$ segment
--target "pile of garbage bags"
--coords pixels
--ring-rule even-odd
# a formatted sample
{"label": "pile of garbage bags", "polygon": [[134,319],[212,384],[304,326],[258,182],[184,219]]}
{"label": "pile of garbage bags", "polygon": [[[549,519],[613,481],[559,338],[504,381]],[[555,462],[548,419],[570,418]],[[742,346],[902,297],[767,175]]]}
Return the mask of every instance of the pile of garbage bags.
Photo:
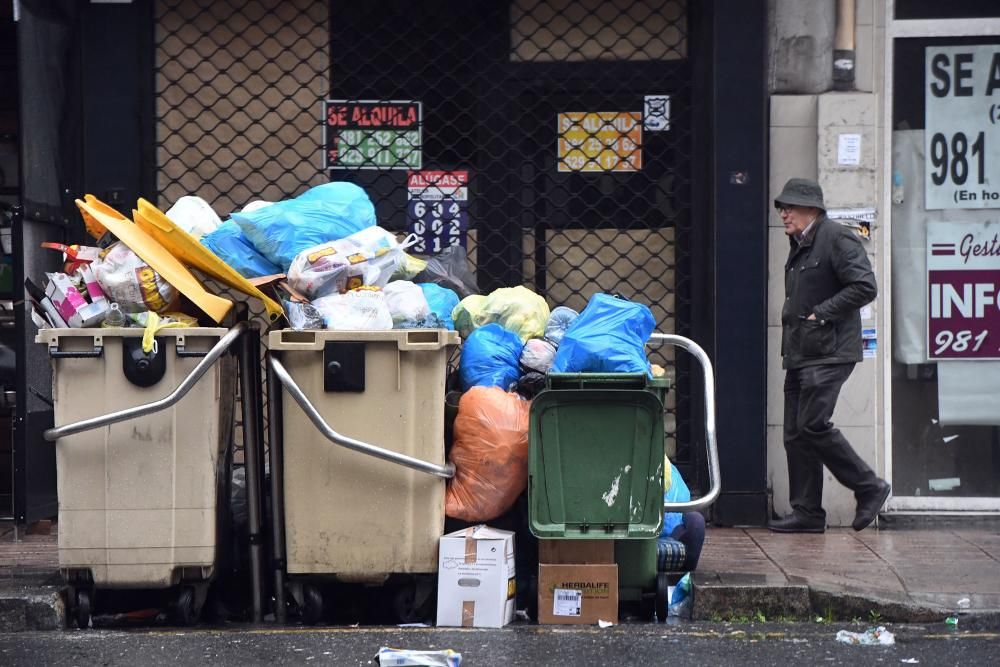
{"label": "pile of garbage bags", "polygon": [[293,329],[378,330],[424,328],[457,330],[463,340],[454,386],[461,391],[449,457],[456,467],[456,477],[448,482],[445,507],[449,516],[471,522],[491,521],[508,511],[527,487],[529,401],[545,388],[548,373],[653,373],[644,349],[655,324],[648,306],[606,294],[594,294],[581,313],[561,305],[551,309],[545,299],[522,285],[480,294],[463,247],[456,246],[424,259],[407,252],[416,239],[402,238],[377,224],[375,207],[363,189],[353,183],[334,182],[312,187],[296,197],[278,202],[252,202],[223,221],[202,198],[183,196],[165,214],[141,199],[132,221],[89,195],[78,204],[95,246],[45,245],[64,254],[64,271],[47,274],[45,289],[29,284],[37,324],[52,327],[139,326],[147,327],[196,326],[207,319],[218,323],[233,303],[206,291],[191,269],[203,272],[264,301],[275,318],[281,314]]}

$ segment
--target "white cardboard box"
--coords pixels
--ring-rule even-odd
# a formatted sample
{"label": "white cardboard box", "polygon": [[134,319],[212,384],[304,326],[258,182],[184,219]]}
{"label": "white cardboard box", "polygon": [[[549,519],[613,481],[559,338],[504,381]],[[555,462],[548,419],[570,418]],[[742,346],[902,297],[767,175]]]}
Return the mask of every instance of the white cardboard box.
{"label": "white cardboard box", "polygon": [[437,626],[501,628],[513,620],[516,588],[515,578],[514,533],[481,525],[450,533],[440,539],[437,617]]}

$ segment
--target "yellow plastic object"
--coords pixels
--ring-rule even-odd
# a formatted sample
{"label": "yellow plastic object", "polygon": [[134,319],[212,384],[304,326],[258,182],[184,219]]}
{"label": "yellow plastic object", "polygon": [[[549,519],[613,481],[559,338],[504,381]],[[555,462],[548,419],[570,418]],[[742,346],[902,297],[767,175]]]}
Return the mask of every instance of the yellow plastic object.
{"label": "yellow plastic object", "polygon": [[178,226],[154,205],[141,197],[138,201],[138,209],[134,217],[137,225],[187,266],[195,268],[233,288],[243,293],[261,300],[267,309],[269,320],[274,321],[284,314],[282,307],[252,284],[243,276],[218,257],[187,232]]}
{"label": "yellow plastic object", "polygon": [[76,203],[86,222],[93,221],[105,227],[166,280],[189,299],[217,323],[221,321],[234,305],[231,301],[207,292],[191,272],[172,254],[133,222],[92,195],[87,194],[84,201],[77,199]]}

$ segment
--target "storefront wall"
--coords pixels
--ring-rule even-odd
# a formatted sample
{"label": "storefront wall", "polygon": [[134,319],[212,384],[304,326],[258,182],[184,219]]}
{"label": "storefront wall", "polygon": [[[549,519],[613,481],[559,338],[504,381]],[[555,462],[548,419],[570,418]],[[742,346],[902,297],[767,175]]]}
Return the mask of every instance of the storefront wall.
{"label": "storefront wall", "polygon": [[[1000,109],[1000,84],[985,99],[995,53],[1000,52],[1000,7],[988,2],[934,3],[921,0],[856,0],[854,91],[833,92],[829,81],[817,84],[821,91],[803,94],[771,76],[770,192],[773,198],[790,176],[815,178],[823,185],[828,209],[839,209],[843,223],[870,227],[865,243],[879,284],[879,298],[862,312],[867,353],[843,389],[833,420],[864,459],[894,486],[888,512],[974,513],[1000,511],[1000,362],[989,359],[985,351],[994,337],[995,289],[980,287],[983,314],[979,318],[971,296],[963,303],[965,282],[975,296],[976,284],[1000,285],[1000,255],[978,256],[970,267],[929,262],[958,292],[951,302],[955,319],[930,322],[933,346],[928,354],[928,243],[946,243],[941,234],[974,231],[980,246],[988,248],[1000,216],[1000,205],[982,201],[982,190],[990,190],[991,164],[1000,169],[1000,132],[989,114],[995,99]],[[774,211],[769,217],[768,382],[768,485],[775,514],[789,512],[787,471],[782,440],[783,372],[780,367],[780,310],[783,299],[783,267],[789,243]],[[926,78],[927,48],[954,57],[953,45],[972,55],[961,57],[975,94],[954,100],[954,59],[949,62],[953,96],[930,109],[933,134],[947,135],[947,165],[941,138],[929,163],[925,159],[926,89],[933,83],[942,88],[941,75]],[[795,4],[772,0],[772,27],[779,37],[771,49],[771,72],[783,73],[780,41],[802,44],[782,29],[795,19],[787,11],[799,11],[803,32],[821,37],[831,15],[816,12],[817,3]],[[850,525],[855,509],[855,497],[827,473],[824,500],[830,526]],[[948,209],[927,200],[924,182],[933,173],[954,200]],[[984,106],[974,120],[961,104]],[[958,189],[974,192],[980,198],[959,200]],[[960,319],[959,305],[972,311],[970,317]],[[978,182],[981,159],[984,183]],[[829,65],[817,57],[816,68]],[[961,131],[968,141],[953,138]]]}
{"label": "storefront wall", "polygon": [[889,510],[901,512],[1000,512],[1000,330],[996,291],[1000,283],[1000,129],[1000,8],[995,3],[967,2],[954,6],[899,0],[890,4],[885,63],[886,89],[883,123],[892,129],[883,142],[882,175],[888,186],[882,193],[882,209],[888,212],[889,233],[882,237],[880,250],[886,258],[886,295],[892,301],[886,317],[892,352],[883,358],[885,467],[895,487]]}

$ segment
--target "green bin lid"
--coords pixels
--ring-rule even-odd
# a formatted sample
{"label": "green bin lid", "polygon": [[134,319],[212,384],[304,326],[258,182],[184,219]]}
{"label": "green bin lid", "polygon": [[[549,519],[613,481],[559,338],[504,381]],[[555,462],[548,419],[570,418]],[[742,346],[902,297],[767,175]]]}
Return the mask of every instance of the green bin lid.
{"label": "green bin lid", "polygon": [[[663,405],[659,396],[663,388],[638,389],[598,388],[602,383],[591,381],[584,385],[592,388],[546,389],[533,400],[530,415],[529,497],[530,528],[539,538],[600,539],[648,538],[658,536],[662,526],[664,446]],[[624,385],[609,383],[604,387]]]}

